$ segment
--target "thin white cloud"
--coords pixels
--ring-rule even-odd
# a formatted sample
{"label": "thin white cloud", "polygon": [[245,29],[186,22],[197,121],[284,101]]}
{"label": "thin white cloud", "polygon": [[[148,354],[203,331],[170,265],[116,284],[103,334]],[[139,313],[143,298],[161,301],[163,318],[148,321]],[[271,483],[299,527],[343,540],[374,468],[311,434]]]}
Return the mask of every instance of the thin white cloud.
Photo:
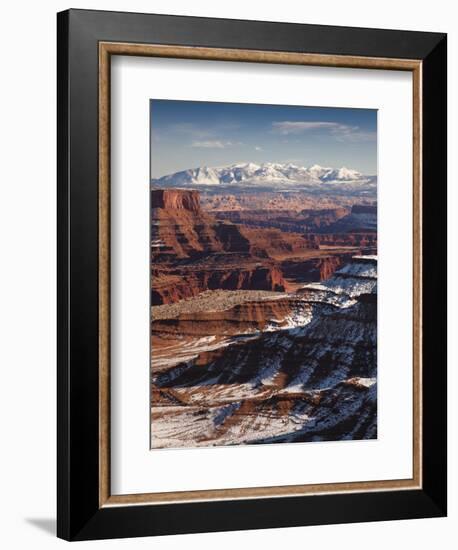
{"label": "thin white cloud", "polygon": [[233,144],[230,142],[225,142],[218,140],[207,140],[205,141],[194,141],[191,143],[191,147],[198,148],[204,148],[223,149],[227,147],[229,147]]}
{"label": "thin white cloud", "polygon": [[243,145],[243,142],[236,141],[236,142],[232,141],[228,141],[218,140],[213,140],[193,141],[190,146],[194,148],[220,149],[223,149]]}
{"label": "thin white cloud", "polygon": [[352,126],[330,121],[279,121],[272,123],[273,132],[282,135],[300,134],[312,131],[320,130],[327,131],[339,141],[374,141],[377,133],[373,132],[362,131],[358,126]]}
{"label": "thin white cloud", "polygon": [[274,132],[279,133],[283,135],[296,134],[303,133],[311,130],[324,129],[328,129],[331,131],[335,131],[339,126],[344,126],[334,122],[325,122],[317,121],[313,122],[301,121],[280,121],[278,122],[273,122],[272,124]]}
{"label": "thin white cloud", "polygon": [[253,148],[257,151],[263,151],[263,148],[260,146],[256,146]]}

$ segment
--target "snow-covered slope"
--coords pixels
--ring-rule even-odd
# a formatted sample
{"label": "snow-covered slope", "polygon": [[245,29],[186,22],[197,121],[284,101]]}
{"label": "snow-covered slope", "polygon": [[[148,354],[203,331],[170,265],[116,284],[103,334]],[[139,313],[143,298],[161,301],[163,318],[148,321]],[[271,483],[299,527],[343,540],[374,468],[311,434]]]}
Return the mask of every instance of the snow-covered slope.
{"label": "snow-covered slope", "polygon": [[332,277],[319,283],[310,283],[301,288],[299,292],[308,296],[310,300],[312,296],[319,296],[317,299],[321,301],[337,304],[347,308],[349,303],[355,303],[355,298],[363,294],[373,295],[377,295],[377,256],[354,256],[351,262],[345,265],[334,273]]}
{"label": "snow-covered slope", "polygon": [[212,341],[207,349],[169,369],[153,373],[152,421],[151,440],[153,447],[202,446],[307,441],[371,439],[377,436],[377,256],[357,256],[321,284],[306,284],[296,296],[309,306],[307,313],[292,320],[289,326],[265,331],[257,336],[251,334],[224,344],[224,349],[215,349]]}
{"label": "snow-covered slope", "polygon": [[314,165],[308,168],[289,163],[268,163],[256,164],[251,162],[220,167],[200,167],[186,170],[167,175],[151,181],[153,186],[169,187],[194,186],[243,186],[302,189],[321,190],[329,191],[333,189],[367,191],[376,189],[376,177],[364,175],[355,170],[344,167],[338,169]]}

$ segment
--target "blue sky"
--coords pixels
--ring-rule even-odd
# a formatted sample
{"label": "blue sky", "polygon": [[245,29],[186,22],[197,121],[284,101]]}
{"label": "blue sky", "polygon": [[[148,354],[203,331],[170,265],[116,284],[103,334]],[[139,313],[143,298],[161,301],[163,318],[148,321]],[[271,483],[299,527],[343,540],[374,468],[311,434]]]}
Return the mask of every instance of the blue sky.
{"label": "blue sky", "polygon": [[316,164],[338,168],[345,166],[369,175],[377,175],[377,110],[364,109],[330,108],[313,107],[162,100],[150,100],[151,132],[151,177],[155,178],[185,169],[201,166],[219,166],[241,162],[289,162],[304,166]]}

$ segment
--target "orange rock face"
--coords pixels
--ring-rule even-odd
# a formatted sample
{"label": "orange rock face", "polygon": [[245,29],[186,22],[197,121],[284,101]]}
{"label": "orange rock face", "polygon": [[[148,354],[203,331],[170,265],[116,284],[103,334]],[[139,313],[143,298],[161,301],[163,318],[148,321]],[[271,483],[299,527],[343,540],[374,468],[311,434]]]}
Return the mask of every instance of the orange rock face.
{"label": "orange rock face", "polygon": [[306,283],[316,281],[321,281],[327,279],[332,276],[339,267],[351,259],[355,252],[344,252],[330,256],[317,257],[301,260],[296,259],[290,260],[286,260],[281,263],[281,269],[285,278],[289,279],[293,279],[301,283]]}
{"label": "orange rock face", "polygon": [[216,266],[210,259],[205,262],[200,262],[192,266],[186,266],[152,268],[152,277],[151,305],[155,305],[173,303],[179,300],[192,297],[206,290],[261,290],[284,291],[288,286],[279,269],[275,264],[258,265],[254,264],[252,258],[242,256],[223,258]]}
{"label": "orange rock face", "polygon": [[180,299],[193,296],[207,289],[246,290],[250,289],[284,291],[287,286],[276,263],[270,259],[266,249],[277,248],[285,246],[279,237],[279,232],[264,236],[243,230],[240,226],[231,223],[218,221],[210,215],[204,212],[200,206],[199,193],[191,190],[155,190],[151,192],[152,216],[151,241],[152,279],[151,304],[172,303]]}
{"label": "orange rock face", "polygon": [[155,209],[155,208],[171,210],[184,210],[197,212],[200,211],[200,196],[198,191],[190,190],[159,190],[151,190],[151,208]]}
{"label": "orange rock face", "polygon": [[[201,207],[199,192],[194,190],[168,189],[151,190],[151,304],[156,305],[173,303],[185,298],[190,298],[206,290],[250,290],[287,291],[295,288],[295,283],[320,280],[330,277],[348,255],[367,250],[371,251],[376,245],[376,233],[303,234],[287,231],[274,227],[261,227],[219,219]],[[318,223],[327,223],[346,214],[348,209],[320,210],[317,222],[312,212],[304,211],[298,214]],[[284,211],[285,224],[289,214]]]}
{"label": "orange rock face", "polygon": [[283,298],[274,297],[270,299],[248,300],[244,302],[222,310],[205,310],[179,313],[168,318],[155,319],[154,307],[152,316],[153,320],[152,332],[154,336],[185,336],[231,335],[239,333],[247,333],[264,330],[271,319],[277,319],[280,327],[284,321],[302,302],[295,296],[286,294]]}

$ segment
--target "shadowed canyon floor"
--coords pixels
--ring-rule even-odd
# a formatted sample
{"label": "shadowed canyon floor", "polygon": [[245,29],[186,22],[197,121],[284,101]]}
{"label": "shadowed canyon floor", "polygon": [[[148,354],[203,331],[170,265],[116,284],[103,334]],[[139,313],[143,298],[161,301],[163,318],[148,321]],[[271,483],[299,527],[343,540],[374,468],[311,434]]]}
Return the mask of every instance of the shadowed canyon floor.
{"label": "shadowed canyon floor", "polygon": [[302,210],[298,199],[294,210],[278,210],[278,200],[271,210],[253,210],[254,199],[238,210],[222,210],[221,204],[235,204],[232,200],[203,199],[195,190],[155,189],[151,192],[152,215],[151,246],[151,448],[157,448],[376,438],[377,434],[376,362],[377,301],[376,205],[348,204],[331,208],[313,208],[310,199]]}

